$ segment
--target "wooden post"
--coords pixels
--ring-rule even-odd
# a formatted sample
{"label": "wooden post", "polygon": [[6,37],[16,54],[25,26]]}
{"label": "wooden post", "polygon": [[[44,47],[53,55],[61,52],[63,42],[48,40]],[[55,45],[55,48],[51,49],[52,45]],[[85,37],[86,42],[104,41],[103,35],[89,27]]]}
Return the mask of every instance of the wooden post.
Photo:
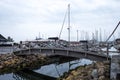
{"label": "wooden post", "polygon": [[12,54],[14,51],[14,43],[12,43]]}
{"label": "wooden post", "polygon": [[40,48],[40,52],[41,54],[41,50]]}
{"label": "wooden post", "polygon": [[20,41],[20,47],[19,45],[20,49],[20,54],[22,54],[22,41]]}
{"label": "wooden post", "polygon": [[31,46],[29,41],[29,43],[29,54],[31,54],[30,48]]}
{"label": "wooden post", "polygon": [[70,60],[69,63],[69,68],[68,72],[69,72],[71,65],[70,64]]}
{"label": "wooden post", "polygon": [[54,49],[52,49],[52,53],[54,53]]}
{"label": "wooden post", "polygon": [[87,57],[87,53],[85,51],[85,57]]}
{"label": "wooden post", "polygon": [[20,54],[22,54],[22,44],[20,44]]}
{"label": "wooden post", "polygon": [[69,51],[67,49],[67,57],[69,55]]}
{"label": "wooden post", "polygon": [[109,52],[109,43],[107,43],[107,60],[108,62]]}

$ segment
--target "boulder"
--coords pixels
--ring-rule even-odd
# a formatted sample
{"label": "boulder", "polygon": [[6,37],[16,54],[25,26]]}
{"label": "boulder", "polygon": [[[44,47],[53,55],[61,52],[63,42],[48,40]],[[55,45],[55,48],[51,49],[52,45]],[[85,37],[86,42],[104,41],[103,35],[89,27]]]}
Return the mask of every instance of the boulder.
{"label": "boulder", "polygon": [[0,69],[2,69],[4,67],[0,65]]}
{"label": "boulder", "polygon": [[105,76],[101,76],[97,79],[100,80],[105,80]]}
{"label": "boulder", "polygon": [[98,75],[100,76],[104,75],[105,71],[106,70],[102,67],[98,69]]}
{"label": "boulder", "polygon": [[91,75],[93,78],[98,78],[98,73],[97,69],[93,69]]}

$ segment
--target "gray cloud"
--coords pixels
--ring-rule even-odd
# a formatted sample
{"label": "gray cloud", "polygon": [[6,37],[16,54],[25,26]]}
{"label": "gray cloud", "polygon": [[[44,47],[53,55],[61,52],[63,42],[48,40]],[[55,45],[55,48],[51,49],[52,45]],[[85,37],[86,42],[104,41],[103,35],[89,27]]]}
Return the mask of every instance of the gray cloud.
{"label": "gray cloud", "polygon": [[[87,30],[91,32],[94,32],[95,29],[97,29],[101,28],[111,32],[120,19],[120,1],[118,0],[76,0],[54,0],[56,1],[50,0],[8,0],[1,0],[0,3],[0,32],[5,35],[10,35],[14,37],[14,39],[18,41],[21,40],[31,39],[35,38],[37,33],[42,32],[43,34],[47,34],[51,36],[59,33],[59,29],[61,28],[65,12],[67,8],[68,3],[72,4],[71,5],[71,26],[73,31],[72,34],[73,38],[76,34],[76,30],[78,29],[83,30]],[[62,35],[64,39],[66,39],[65,36],[67,36],[67,24],[66,22],[65,27],[65,31],[63,31],[63,34],[66,34],[66,35]],[[110,27],[109,29],[107,28]]]}

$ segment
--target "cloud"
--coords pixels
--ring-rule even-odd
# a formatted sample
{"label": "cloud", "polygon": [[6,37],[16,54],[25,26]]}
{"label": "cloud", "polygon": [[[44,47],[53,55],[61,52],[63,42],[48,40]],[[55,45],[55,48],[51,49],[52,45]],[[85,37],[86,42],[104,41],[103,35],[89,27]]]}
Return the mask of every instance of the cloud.
{"label": "cloud", "polygon": [[[32,39],[40,32],[49,36],[55,36],[59,34],[60,28],[61,28],[64,16],[67,9],[67,6],[70,2],[71,6],[71,32],[73,29],[71,36],[73,36],[73,40],[76,33],[76,31],[77,29],[84,30],[91,32],[93,31],[94,33],[95,29],[97,29],[101,28],[107,30],[111,32],[120,19],[120,9],[119,11],[120,5],[119,6],[120,2],[119,0],[73,0],[49,0],[0,0],[0,32],[5,35],[10,35],[14,36],[15,40],[17,40],[18,41],[23,39],[24,41],[27,37],[31,39]],[[66,38],[67,34],[67,21],[66,21],[62,35],[64,39],[68,39]],[[32,37],[30,37],[30,34],[33,34]],[[110,29],[107,28],[110,27]]]}

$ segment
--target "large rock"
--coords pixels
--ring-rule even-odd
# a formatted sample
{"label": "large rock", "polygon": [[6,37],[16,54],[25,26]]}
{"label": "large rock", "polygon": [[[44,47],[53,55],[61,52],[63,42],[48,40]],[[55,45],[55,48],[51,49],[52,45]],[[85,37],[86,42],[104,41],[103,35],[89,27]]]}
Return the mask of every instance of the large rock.
{"label": "large rock", "polygon": [[97,79],[100,80],[105,80],[105,76],[101,76]]}
{"label": "large rock", "polygon": [[98,78],[98,73],[97,69],[93,69],[92,73],[91,74],[92,77],[94,78]]}
{"label": "large rock", "polygon": [[104,75],[105,71],[106,70],[102,67],[98,69],[98,75],[100,76]]}
{"label": "large rock", "polygon": [[2,69],[4,67],[0,65],[0,69]]}

